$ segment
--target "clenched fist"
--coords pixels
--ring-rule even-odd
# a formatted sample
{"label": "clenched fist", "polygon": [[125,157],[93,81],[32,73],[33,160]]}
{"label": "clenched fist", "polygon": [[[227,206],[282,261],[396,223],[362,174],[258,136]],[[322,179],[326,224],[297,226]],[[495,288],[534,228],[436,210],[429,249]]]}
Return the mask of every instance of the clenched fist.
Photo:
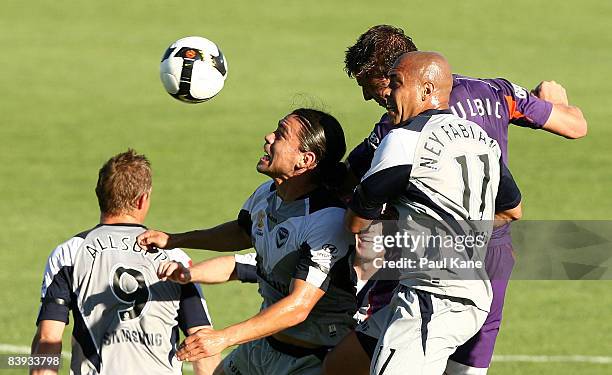
{"label": "clenched fist", "polygon": [[564,87],[558,83],[554,81],[543,81],[530,92],[541,99],[542,99],[551,103],[556,104],[568,105],[568,99],[566,91]]}
{"label": "clenched fist", "polygon": [[157,273],[158,278],[163,281],[169,280],[176,283],[185,284],[189,283],[191,280],[191,274],[189,268],[184,266],[180,263],[175,261],[161,263],[158,268]]}
{"label": "clenched fist", "polygon": [[138,245],[142,247],[150,250],[156,248],[163,249],[167,249],[170,237],[167,233],[159,231],[153,230],[147,230],[137,237]]}

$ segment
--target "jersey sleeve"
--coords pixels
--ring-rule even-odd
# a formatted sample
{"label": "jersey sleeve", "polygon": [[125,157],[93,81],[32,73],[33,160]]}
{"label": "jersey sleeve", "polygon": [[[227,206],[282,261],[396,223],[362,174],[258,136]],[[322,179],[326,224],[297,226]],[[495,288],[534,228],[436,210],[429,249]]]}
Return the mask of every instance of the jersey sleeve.
{"label": "jersey sleeve", "polygon": [[192,283],[181,285],[178,318],[179,326],[185,335],[187,335],[187,329],[200,326],[212,326],[212,324],[205,299],[200,287]]}
{"label": "jersey sleeve", "polygon": [[500,212],[517,207],[521,201],[521,193],[509,170],[500,157],[500,177],[498,191],[495,202],[495,212]]}
{"label": "jersey sleeve", "polygon": [[244,283],[257,283],[257,269],[256,252],[244,254],[234,254],[235,261],[235,265],[236,279]]}
{"label": "jersey sleeve", "polygon": [[522,87],[504,79],[499,78],[494,80],[495,84],[500,87],[503,93],[509,116],[510,122],[515,125],[537,129],[541,128],[549,118],[553,107],[552,103],[543,100],[529,93],[529,91]]}
{"label": "jersey sleeve", "polygon": [[353,236],[344,229],[343,222],[345,210],[340,208],[330,208],[317,211],[317,215],[311,215],[308,225],[301,240],[298,263],[294,272],[293,278],[303,280],[326,292],[333,277],[334,273],[346,271],[346,267],[343,267],[343,263],[352,264],[351,259],[353,244]]}
{"label": "jersey sleeve", "polygon": [[349,153],[347,160],[349,169],[357,178],[361,179],[369,169],[375,152],[384,136],[386,136],[392,127],[389,122],[386,113],[375,126],[369,136],[365,139]]}
{"label": "jersey sleeve", "polygon": [[41,304],[36,323],[37,325],[43,320],[49,320],[60,321],[68,324],[69,320],[69,311],[73,302],[73,275],[74,257],[76,250],[83,241],[81,238],[76,237],[58,246],[49,256],[44,273],[41,291]]}
{"label": "jersey sleeve", "polygon": [[182,249],[178,248],[175,248],[171,249],[165,250],[166,255],[168,256],[169,260],[181,263],[184,267],[190,267],[194,264],[193,263],[189,255],[185,253]]}
{"label": "jersey sleeve", "polygon": [[[208,326],[212,325],[204,296],[199,285],[189,284],[180,285],[180,291],[178,317],[179,326],[185,335],[187,335],[187,329],[199,326]],[[170,250],[165,250],[170,260],[179,262],[185,267],[191,267],[193,263],[189,255],[179,248],[175,248]]]}
{"label": "jersey sleeve", "polygon": [[419,137],[419,133],[404,129],[395,129],[384,138],[374,155],[371,166],[356,189],[349,206],[358,216],[368,219],[375,219],[380,216],[385,203],[398,195],[407,188],[412,168],[415,150]]}

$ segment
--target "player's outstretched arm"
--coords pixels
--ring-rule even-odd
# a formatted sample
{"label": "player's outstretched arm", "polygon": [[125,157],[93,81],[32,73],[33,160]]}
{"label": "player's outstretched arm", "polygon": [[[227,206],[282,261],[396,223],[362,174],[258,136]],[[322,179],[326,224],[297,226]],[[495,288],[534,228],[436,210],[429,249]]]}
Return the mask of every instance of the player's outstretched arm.
{"label": "player's outstretched arm", "polygon": [[192,281],[194,282],[206,284],[217,284],[226,282],[232,280],[233,275],[235,280],[235,269],[236,265],[235,258],[232,254],[228,256],[224,256],[212,258],[198,263],[192,266],[190,270],[192,277]]}
{"label": "player's outstretched arm", "polygon": [[222,330],[203,329],[186,338],[177,355],[180,360],[192,361],[218,354],[228,347],[269,336],[301,323],[307,318],[310,312],[316,304],[323,296],[325,292],[319,288],[305,281],[298,279],[292,279],[290,294],[267,308],[261,311],[255,316],[243,322],[228,327]]}
{"label": "player's outstretched arm", "polygon": [[[195,375],[212,375],[221,362],[220,353],[214,356],[203,358],[193,362],[193,367]],[[212,329],[212,326],[201,326],[188,329],[188,335],[192,335],[201,329]]]}
{"label": "player's outstretched arm", "polygon": [[216,251],[237,251],[247,249],[252,246],[251,239],[240,226],[237,219],[217,226],[212,228],[192,231],[183,233],[172,234],[154,230],[148,230],[138,236],[138,242],[141,247],[148,248],[155,248],[168,249],[180,247],[183,248],[200,249]]}
{"label": "player's outstretched arm", "polygon": [[185,284],[190,282],[206,284],[217,284],[227,282],[233,280],[239,280],[236,272],[237,264],[235,256],[230,255],[212,258],[198,263],[190,267],[185,267],[182,263],[174,261],[166,262],[161,263],[158,267],[157,274],[160,280],[164,281],[168,280],[176,283]]}
{"label": "player's outstretched arm", "polygon": [[[51,320],[41,320],[32,342],[31,351],[32,356],[42,355],[49,356],[61,356],[62,342],[62,336],[66,324],[64,322]],[[58,373],[58,368],[40,368],[30,370],[30,375],[54,375]]]}
{"label": "player's outstretched arm", "polygon": [[548,119],[542,128],[547,131],[564,137],[570,139],[576,139],[586,136],[587,132],[587,122],[582,112],[578,107],[570,105],[565,88],[561,85],[554,81],[543,81],[531,92],[536,96],[553,104],[553,109]]}

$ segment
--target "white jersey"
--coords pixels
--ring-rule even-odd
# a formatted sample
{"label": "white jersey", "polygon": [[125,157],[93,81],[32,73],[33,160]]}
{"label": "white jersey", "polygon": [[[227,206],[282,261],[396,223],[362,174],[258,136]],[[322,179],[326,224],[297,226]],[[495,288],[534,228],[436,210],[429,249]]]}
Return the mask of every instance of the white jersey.
{"label": "white jersey", "polygon": [[238,222],[251,237],[256,253],[256,262],[249,262],[256,265],[260,293],[264,299],[262,308],[266,308],[288,295],[292,278],[301,279],[325,291],[325,295],[315,306],[305,321],[299,325],[283,330],[283,334],[315,345],[326,346],[334,346],[355,326],[352,317],[356,310],[355,279],[352,263],[354,250],[353,237],[344,229],[343,222],[345,207],[325,189],[318,189],[295,201],[285,202],[276,194],[275,185],[270,181],[261,185],[245,203],[238,217]]}
{"label": "white jersey", "polygon": [[206,304],[198,287],[192,284],[182,285],[170,282],[161,282],[155,273],[161,261],[176,260],[190,267],[191,261],[187,255],[179,249],[145,252],[136,242],[136,237],[145,230],[144,226],[131,224],[99,225],[93,229],[75,236],[57,247],[49,257],[44,276],[41,293],[41,307],[37,321],[54,320],[67,323],[70,309],[74,319],[71,374],[129,374],[136,373],[159,374],[181,374],[182,363],[175,358],[179,337],[178,332],[179,326],[184,332],[191,327],[211,325]]}
{"label": "white jersey", "polygon": [[[485,254],[495,212],[516,206],[520,201],[520,194],[507,170],[500,162],[501,152],[498,143],[476,124],[453,115],[450,111],[429,110],[395,128],[385,137],[376,151],[370,168],[357,188],[351,206],[360,217],[374,219],[380,215],[383,204],[389,202],[399,213],[399,234],[416,242],[401,242],[402,256],[407,260],[400,269],[400,277],[404,285],[438,294],[468,299],[481,309],[489,311],[492,295],[491,286],[484,267]],[[503,190],[503,199],[498,199],[498,186]],[[463,246],[458,241],[470,238]],[[423,259],[436,262],[420,263]],[[408,263],[410,258],[416,263]]]}

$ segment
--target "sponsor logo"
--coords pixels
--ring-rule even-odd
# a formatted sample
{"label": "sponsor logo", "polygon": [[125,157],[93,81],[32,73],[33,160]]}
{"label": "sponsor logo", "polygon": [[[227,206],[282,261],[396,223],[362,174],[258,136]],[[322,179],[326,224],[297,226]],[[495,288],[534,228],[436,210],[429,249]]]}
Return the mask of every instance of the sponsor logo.
{"label": "sponsor logo", "polygon": [[230,370],[232,374],[237,375],[242,375],[241,371],[239,370],[237,365],[235,364],[233,360],[230,360],[228,365],[226,368]]}
{"label": "sponsor logo", "polygon": [[289,230],[283,227],[280,227],[277,232],[276,235],[276,242],[277,248],[280,248],[286,243],[289,236]]}
{"label": "sponsor logo", "polygon": [[522,87],[515,84],[512,84],[513,88],[514,88],[514,92],[517,97],[521,99],[526,99],[528,95],[528,93],[526,89]]}
{"label": "sponsor logo", "polygon": [[335,324],[330,324],[328,327],[329,336],[331,337],[335,337],[337,334],[337,330]]}
{"label": "sponsor logo", "polygon": [[311,260],[323,268],[329,270],[331,266],[331,262],[333,257],[333,254],[336,253],[337,249],[334,245],[330,244],[324,244],[321,249],[317,250],[310,250],[311,254]]}
{"label": "sponsor logo", "polygon": [[161,347],[164,342],[162,333],[149,333],[138,330],[131,330],[126,328],[122,328],[112,332],[108,332],[104,333],[102,341],[104,345],[108,346],[113,344],[128,343],[140,344],[149,347]]}

